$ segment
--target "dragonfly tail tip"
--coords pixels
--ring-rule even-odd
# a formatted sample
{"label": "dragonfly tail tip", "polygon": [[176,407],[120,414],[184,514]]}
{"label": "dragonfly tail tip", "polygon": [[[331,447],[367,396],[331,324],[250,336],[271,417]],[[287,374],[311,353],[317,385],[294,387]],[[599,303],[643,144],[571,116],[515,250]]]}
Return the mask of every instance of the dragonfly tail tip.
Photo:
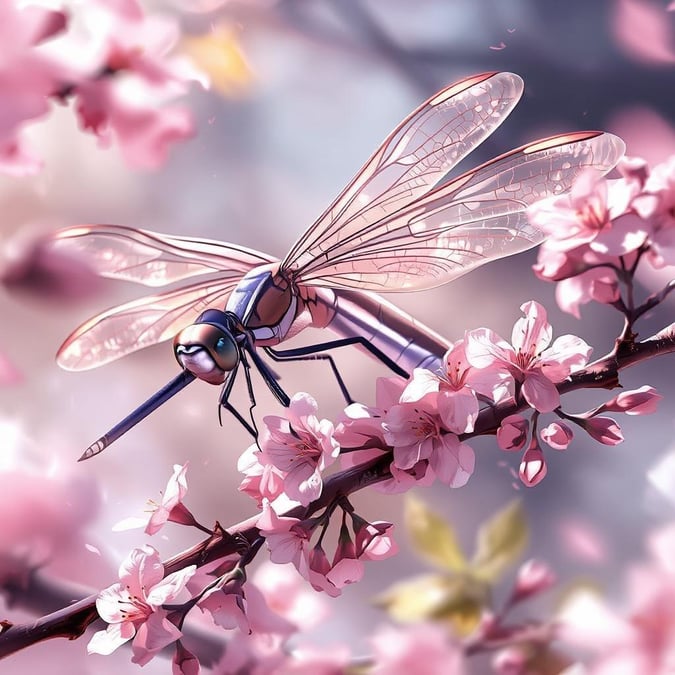
{"label": "dragonfly tail tip", "polygon": [[107,445],[103,439],[99,439],[94,443],[87,448],[82,454],[77,461],[81,462],[90,458],[98,454],[104,450]]}

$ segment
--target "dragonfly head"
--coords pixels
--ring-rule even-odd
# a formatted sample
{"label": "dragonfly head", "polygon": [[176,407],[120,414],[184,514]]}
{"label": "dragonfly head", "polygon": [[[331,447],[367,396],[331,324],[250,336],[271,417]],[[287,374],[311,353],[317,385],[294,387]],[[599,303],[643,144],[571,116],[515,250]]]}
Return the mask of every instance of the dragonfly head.
{"label": "dragonfly head", "polygon": [[187,327],[177,334],[174,340],[174,354],[180,365],[200,379],[213,384],[221,384],[225,381],[227,374],[236,368],[239,362],[239,348],[233,334],[232,322],[226,313],[216,310],[206,310],[195,323]]}

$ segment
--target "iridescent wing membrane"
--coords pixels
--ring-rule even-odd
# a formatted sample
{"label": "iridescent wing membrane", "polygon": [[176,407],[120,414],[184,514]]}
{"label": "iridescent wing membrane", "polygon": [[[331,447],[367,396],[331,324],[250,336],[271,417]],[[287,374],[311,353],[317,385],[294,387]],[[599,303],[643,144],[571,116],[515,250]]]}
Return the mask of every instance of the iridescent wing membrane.
{"label": "iridescent wing membrane", "polygon": [[200,277],[198,281],[161,293],[127,303],[99,314],[83,324],[68,337],[57,354],[58,364],[69,370],[84,370],[102,365],[136,350],[171,338],[207,308],[224,305],[231,291],[246,273],[257,266],[274,262],[274,258],[249,249],[219,242],[162,235],[120,226],[96,225],[69,228],[56,233],[52,245],[82,255],[96,272],[104,277],[135,282],[155,288]]}
{"label": "iridescent wing membrane", "polygon": [[[410,290],[434,287],[486,262],[530,248],[542,240],[542,234],[527,224],[525,210],[536,200],[568,190],[581,170],[590,167],[604,173],[613,167],[624,150],[619,138],[599,132],[585,132],[555,137],[525,146],[484,164],[447,183],[439,185],[449,171],[500,125],[516,104],[523,90],[522,80],[512,73],[485,73],[454,83],[425,102],[395,129],[323,215],[302,236],[284,259],[280,270],[296,283],[382,291]],[[254,266],[274,261],[261,253],[216,242],[159,235],[129,228],[96,226],[63,230],[57,234],[57,242],[75,244],[104,276],[158,286],[200,277],[191,284],[109,310],[82,325],[66,340],[57,357],[62,366],[75,370],[96,367],[135,350],[170,338],[207,306],[222,306],[239,279]]]}

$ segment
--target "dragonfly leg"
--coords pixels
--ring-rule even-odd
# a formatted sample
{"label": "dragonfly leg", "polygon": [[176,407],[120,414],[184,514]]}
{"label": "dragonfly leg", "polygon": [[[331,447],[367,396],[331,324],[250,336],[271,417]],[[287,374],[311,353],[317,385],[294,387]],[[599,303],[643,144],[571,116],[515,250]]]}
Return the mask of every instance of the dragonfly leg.
{"label": "dragonfly leg", "polygon": [[358,344],[371,353],[396,374],[403,377],[409,377],[408,373],[365,338],[358,336],[292,349],[278,350],[268,347],[263,348],[274,361],[280,361],[324,360],[328,361],[341,391],[348,405],[354,402],[334,361],[332,356],[323,352],[345,346]]}

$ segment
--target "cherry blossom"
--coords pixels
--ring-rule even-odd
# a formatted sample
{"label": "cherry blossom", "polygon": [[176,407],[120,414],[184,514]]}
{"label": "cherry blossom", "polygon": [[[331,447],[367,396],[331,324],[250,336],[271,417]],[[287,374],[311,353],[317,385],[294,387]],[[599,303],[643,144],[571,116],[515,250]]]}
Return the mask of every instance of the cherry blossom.
{"label": "cherry blossom", "polygon": [[569,193],[537,202],[529,208],[528,215],[531,222],[549,235],[545,248],[561,251],[569,251],[586,244],[597,253],[612,255],[621,255],[637,249],[646,239],[647,231],[639,226],[639,221],[629,216],[629,208],[633,198],[638,194],[639,186],[635,182],[622,179],[609,181],[593,170],[587,170],[580,174]]}
{"label": "cherry blossom", "polygon": [[315,400],[307,394],[299,393],[293,396],[286,411],[287,417],[266,416],[264,420],[268,433],[261,443],[262,451],[261,462],[271,464],[284,473],[284,492],[290,498],[306,506],[321,495],[323,484],[321,473],[328,466],[334,462],[341,448],[333,436],[334,426],[328,419],[319,420],[316,415],[318,408]]}
{"label": "cherry blossom", "polygon": [[257,526],[264,537],[270,552],[270,558],[273,562],[280,563],[292,562],[303,577],[308,578],[308,565],[309,553],[308,548],[311,531],[297,518],[277,515],[269,500],[263,499],[262,513],[257,520]]}
{"label": "cherry blossom", "polygon": [[518,320],[514,326],[511,345],[490,329],[483,328],[467,332],[467,358],[476,368],[489,368],[508,371],[521,386],[521,392],[527,403],[540,412],[551,412],[560,405],[560,397],[555,384],[563,381],[573,372],[585,366],[592,350],[581,338],[571,335],[565,335],[557,338],[549,348],[552,337],[552,329],[547,320],[546,310],[537,302],[531,301],[520,306],[526,317]]}
{"label": "cherry blossom", "polygon": [[238,458],[237,470],[245,475],[239,486],[239,490],[256,500],[260,508],[264,498],[274,501],[284,491],[284,473],[271,464],[265,464],[261,463],[262,454],[257,444],[253,444]]}
{"label": "cherry blossom", "polygon": [[505,374],[494,371],[474,368],[467,360],[464,340],[458,340],[444,355],[443,370],[437,374],[425,369],[415,369],[412,377],[399,399],[401,403],[418,401],[431,392],[438,393],[437,402],[439,413],[446,428],[454,433],[471,433],[479,411],[477,392],[497,402],[508,394],[508,390],[504,385]]}
{"label": "cherry blossom", "polygon": [[164,577],[164,569],[157,551],[148,545],[133,550],[119,568],[119,582],[101,591],[95,604],[100,617],[109,624],[106,630],[98,631],[88,643],[88,653],[109,654],[120,646],[133,638],[133,662],[143,665],[150,661],[156,653],[179,638],[183,633],[169,620],[167,611],[160,606],[177,598],[197,568],[193,564]]}
{"label": "cherry blossom", "polygon": [[475,459],[473,451],[467,444],[460,442],[456,435],[445,430],[438,411],[438,393],[432,393],[415,402],[403,403],[394,406],[388,411],[384,425],[385,437],[394,449],[394,465],[401,469],[411,469],[422,460],[428,460],[433,472],[440,481],[453,487],[461,487],[467,482],[474,469]]}
{"label": "cherry blossom", "polygon": [[191,525],[195,523],[195,519],[182,502],[187,492],[187,485],[186,474],[188,466],[188,461],[183,465],[173,465],[174,472],[167,484],[161,503],[155,507],[145,528],[146,534],[152,535],[158,532],[167,521],[177,522],[182,524]]}

